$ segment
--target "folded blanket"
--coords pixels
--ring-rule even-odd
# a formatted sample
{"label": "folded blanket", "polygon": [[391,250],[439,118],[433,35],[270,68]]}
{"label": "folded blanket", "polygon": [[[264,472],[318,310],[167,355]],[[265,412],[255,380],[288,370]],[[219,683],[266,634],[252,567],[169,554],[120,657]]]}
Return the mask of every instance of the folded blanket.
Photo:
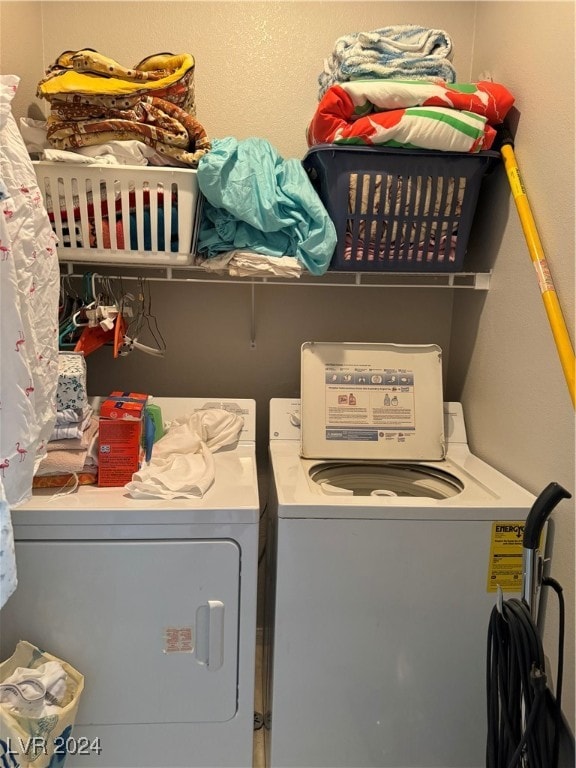
{"label": "folded blanket", "polygon": [[308,128],[307,137],[309,146],[326,143],[377,145],[447,151],[474,152],[491,148],[497,132],[489,125],[502,122],[514,102],[514,98],[504,86],[486,81],[450,86],[443,82],[431,83],[385,80],[372,80],[335,85],[328,89],[318,106]]}
{"label": "folded blanket", "polygon": [[155,97],[144,97],[129,110],[117,110],[111,109],[97,117],[86,117],[82,119],[62,119],[63,111],[55,107],[47,121],[47,138],[51,146],[59,149],[72,150],[116,140],[139,140],[160,153],[191,167],[197,167],[199,159],[210,150],[210,142],[202,125],[191,115],[184,110],[168,101]]}
{"label": "folded blanket", "polygon": [[[514,102],[514,96],[501,84],[490,81],[481,81],[469,83],[456,83],[450,84],[440,80],[434,82],[406,80],[376,79],[374,80],[361,80],[340,84],[339,88],[348,96],[352,106],[351,118],[355,119],[379,112],[419,106],[448,108],[456,110],[463,110],[484,116],[491,125],[502,123]],[[317,107],[317,112],[329,111],[333,99],[328,98]],[[346,107],[346,115],[350,111],[350,107]],[[340,92],[334,89],[336,95]]]}
{"label": "folded blanket", "polygon": [[[73,151],[53,149],[44,149],[40,154],[39,159],[52,162],[73,163],[79,165],[116,165],[120,164],[117,156],[106,150],[112,145],[122,145],[120,141],[109,142],[107,145],[98,145],[94,147]],[[141,152],[139,155],[132,158],[134,160],[133,164],[143,166],[148,165],[146,158]],[[149,149],[147,146],[136,141],[127,141],[126,144],[132,146],[137,145],[145,150]],[[91,150],[94,154],[88,154]]]}
{"label": "folded blanket", "polygon": [[319,128],[317,123],[311,124],[308,134],[309,145],[330,143],[339,144],[364,144],[368,145],[472,153],[490,149],[496,136],[496,131],[488,125],[485,118],[469,112],[429,107],[414,107],[400,110],[392,110],[357,120],[349,124],[344,121],[332,121],[331,130],[326,130],[326,123]]}
{"label": "folded blanket", "polygon": [[37,97],[46,99],[51,103],[70,104],[70,109],[84,105],[97,105],[108,108],[129,108],[137,104],[143,97],[152,96],[169,100],[191,114],[195,114],[194,87],[194,77],[195,61],[193,55],[164,53],[150,56],[131,68],[127,68],[115,61],[91,49],[84,49],[76,51],[67,51],[61,54],[49,68],[37,87]]}
{"label": "folded blanket", "polygon": [[90,449],[82,449],[80,450],[57,450],[48,452],[41,462],[36,472],[36,477],[48,475],[74,474],[86,471],[86,458]]}
{"label": "folded blanket", "polygon": [[400,78],[424,80],[442,79],[447,82],[455,82],[456,74],[451,62],[453,52],[451,39],[444,30],[431,29],[415,25],[398,25],[386,27],[369,32],[361,32],[342,36],[336,40],[332,54],[325,60],[323,72],[318,77],[320,88],[318,97],[320,100],[328,88],[336,83],[365,78]]}
{"label": "folded blanket", "polygon": [[47,140],[52,147],[62,150],[73,150],[117,140],[142,142],[172,161],[196,168],[199,160],[211,147],[203,126],[195,119],[194,81],[194,58],[188,54],[160,54],[146,58],[135,67],[127,68],[93,50],[84,50],[64,52],[47,71],[45,76],[37,85],[37,95],[50,101],[51,113],[47,122]]}
{"label": "folded blanket", "polygon": [[45,120],[35,120],[31,118],[21,118],[19,127],[29,154],[38,156],[38,159],[59,162],[86,164],[135,165],[144,166],[149,165],[162,166],[171,165],[178,166],[182,165],[176,160],[171,161],[167,156],[161,155],[152,148],[137,140],[113,140],[107,143],[76,149],[72,151],[61,150],[50,148],[47,138],[47,124]]}

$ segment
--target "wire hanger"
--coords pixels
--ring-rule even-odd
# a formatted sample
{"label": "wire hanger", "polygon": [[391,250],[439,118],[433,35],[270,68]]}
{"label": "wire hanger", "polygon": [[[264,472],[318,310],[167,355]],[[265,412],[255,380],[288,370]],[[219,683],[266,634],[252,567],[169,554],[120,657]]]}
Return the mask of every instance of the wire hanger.
{"label": "wire hanger", "polygon": [[[139,285],[139,295],[140,307],[134,319],[128,326],[124,335],[124,341],[118,353],[122,356],[126,356],[136,349],[156,357],[164,357],[167,348],[165,340],[160,330],[156,317],[151,313],[152,305],[150,287],[145,279],[140,277],[138,281]],[[154,347],[143,344],[140,340],[143,332],[147,332],[157,345]]]}

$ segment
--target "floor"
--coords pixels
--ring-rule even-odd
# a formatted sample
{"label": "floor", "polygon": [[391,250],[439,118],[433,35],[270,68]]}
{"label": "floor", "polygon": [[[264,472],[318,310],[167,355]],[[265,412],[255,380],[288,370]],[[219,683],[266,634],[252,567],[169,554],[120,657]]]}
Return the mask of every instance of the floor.
{"label": "floor", "polygon": [[[255,713],[263,714],[263,689],[262,666],[263,652],[262,633],[262,629],[258,627],[257,634],[256,659],[255,666],[255,694],[254,707]],[[253,768],[265,768],[264,739],[264,728],[262,727],[254,731]]]}

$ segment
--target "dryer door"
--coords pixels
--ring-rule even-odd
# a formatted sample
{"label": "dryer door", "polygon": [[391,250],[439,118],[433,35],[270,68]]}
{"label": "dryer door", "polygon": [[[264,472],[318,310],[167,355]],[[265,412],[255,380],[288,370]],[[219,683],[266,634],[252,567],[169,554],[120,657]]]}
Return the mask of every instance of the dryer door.
{"label": "dryer door", "polygon": [[86,678],[76,723],[82,725],[227,721],[235,715],[237,707],[240,548],[230,540],[157,540],[153,541],[21,541],[16,543],[19,583],[16,591],[2,611],[2,658],[11,654],[18,639],[25,639],[73,664]]}

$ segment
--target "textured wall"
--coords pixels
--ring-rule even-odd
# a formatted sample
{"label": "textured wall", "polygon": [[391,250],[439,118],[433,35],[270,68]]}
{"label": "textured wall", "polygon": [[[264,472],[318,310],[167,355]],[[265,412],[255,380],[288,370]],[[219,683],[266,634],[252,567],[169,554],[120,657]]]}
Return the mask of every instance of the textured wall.
{"label": "textured wall", "polygon": [[196,57],[196,89],[198,117],[213,138],[231,135],[241,138],[256,136],[269,139],[283,155],[301,156],[306,149],[304,131],[317,103],[317,77],[338,36],[349,32],[373,29],[391,24],[415,23],[449,30],[454,41],[455,55],[454,64],[463,80],[468,78],[473,34],[473,5],[435,2],[386,3],[371,2],[207,2],[43,2],[44,47],[47,62],[52,61],[62,50],[91,47],[127,65],[134,65],[147,55],[161,51],[190,52]]}
{"label": "textured wall", "polygon": [[0,74],[17,74],[21,79],[18,91],[12,103],[13,112],[17,118],[26,116],[41,119],[43,107],[35,97],[36,85],[43,71],[44,66],[42,40],[42,2],[0,2]]}

